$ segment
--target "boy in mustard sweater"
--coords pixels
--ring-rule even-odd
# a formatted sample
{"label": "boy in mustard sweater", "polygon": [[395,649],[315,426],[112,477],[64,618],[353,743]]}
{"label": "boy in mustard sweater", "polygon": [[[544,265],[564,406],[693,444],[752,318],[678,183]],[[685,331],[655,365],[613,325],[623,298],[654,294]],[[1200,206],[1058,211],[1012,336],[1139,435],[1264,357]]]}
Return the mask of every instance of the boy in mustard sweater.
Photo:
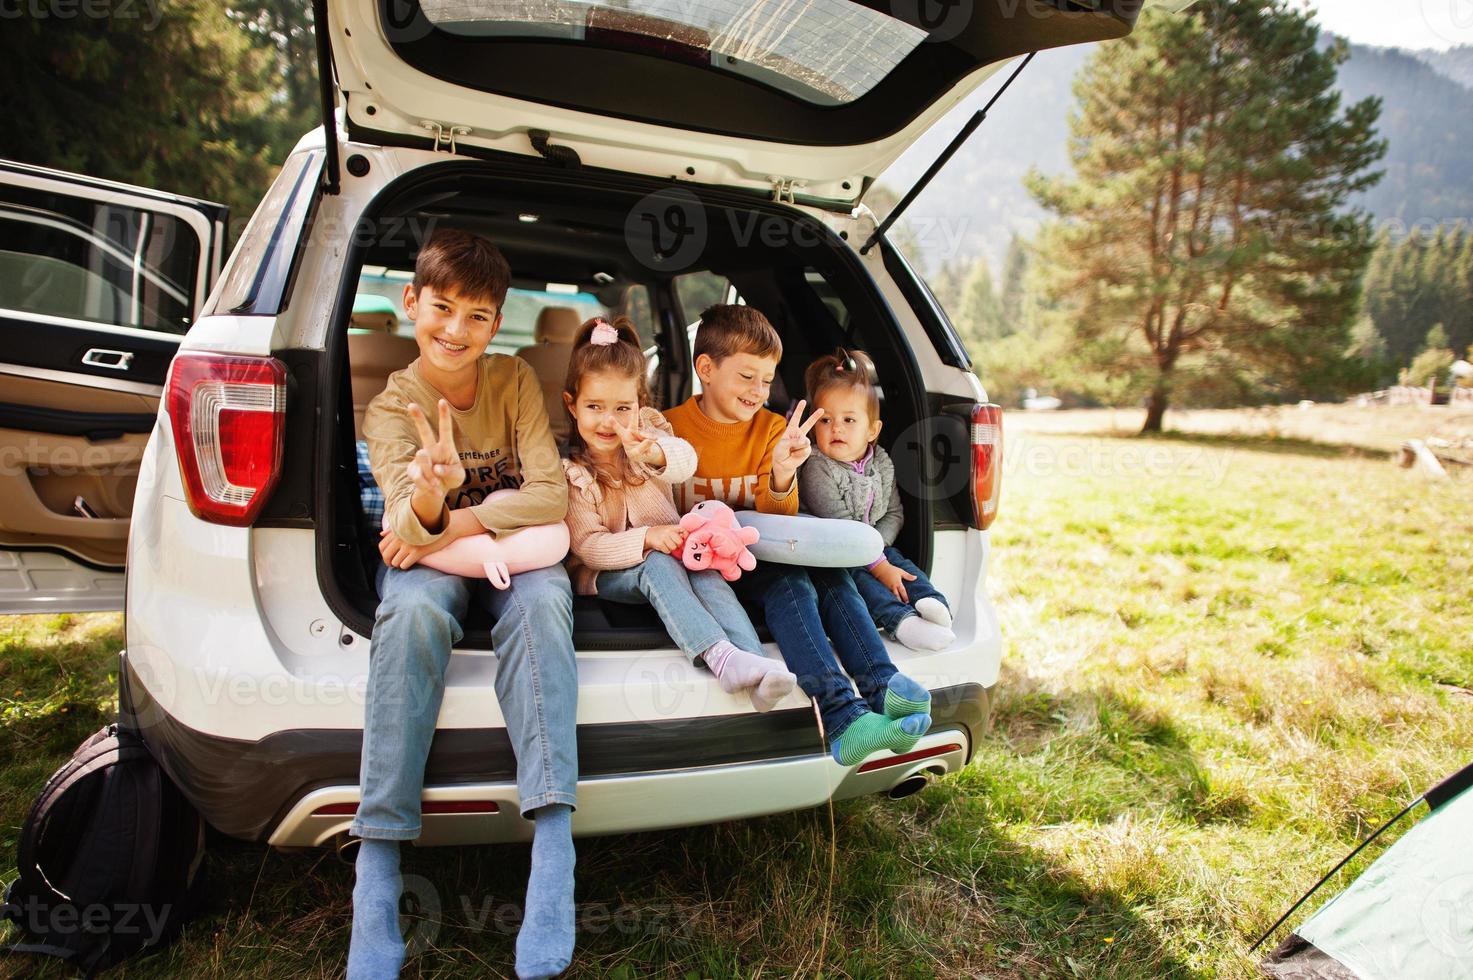
{"label": "boy in mustard sweater", "polygon": [[[900,753],[910,750],[930,726],[928,690],[897,671],[850,576],[845,569],[811,569],[765,562],[733,583],[738,595],[758,604],[788,666],[797,675],[800,688],[817,702],[834,759],[852,767],[880,748]],[[791,424],[764,407],[782,351],[781,339],[763,314],[748,305],[716,305],[703,312],[693,345],[694,366],[704,391],[664,413],[676,435],[690,442],[699,456],[694,476],[674,488],[678,508],[683,514],[705,499],[718,499],[734,509],[789,515],[798,513],[797,471],[812,451],[807,432],[822,414],[818,411],[801,426],[804,403],[799,402]]]}

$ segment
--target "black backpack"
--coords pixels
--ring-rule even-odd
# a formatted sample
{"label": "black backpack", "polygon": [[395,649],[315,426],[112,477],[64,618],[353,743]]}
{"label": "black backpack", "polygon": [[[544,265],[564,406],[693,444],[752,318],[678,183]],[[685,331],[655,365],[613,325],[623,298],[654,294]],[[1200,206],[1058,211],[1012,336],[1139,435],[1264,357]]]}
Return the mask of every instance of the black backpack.
{"label": "black backpack", "polygon": [[133,953],[166,945],[203,903],[204,824],[198,813],[158,765],[137,733],[110,724],[86,740],[48,781],[28,815],[19,840],[17,865],[20,876],[7,888],[0,918],[16,923],[26,938],[10,951],[58,956],[91,975]]}

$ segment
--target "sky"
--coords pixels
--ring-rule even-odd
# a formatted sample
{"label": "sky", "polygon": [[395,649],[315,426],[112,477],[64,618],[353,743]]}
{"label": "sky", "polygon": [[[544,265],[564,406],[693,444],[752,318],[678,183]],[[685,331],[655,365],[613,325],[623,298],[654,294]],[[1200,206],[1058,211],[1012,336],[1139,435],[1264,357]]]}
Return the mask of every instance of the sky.
{"label": "sky", "polygon": [[1318,10],[1318,21],[1324,28],[1358,43],[1409,48],[1431,48],[1441,50],[1463,44],[1473,44],[1473,0],[1306,0]]}

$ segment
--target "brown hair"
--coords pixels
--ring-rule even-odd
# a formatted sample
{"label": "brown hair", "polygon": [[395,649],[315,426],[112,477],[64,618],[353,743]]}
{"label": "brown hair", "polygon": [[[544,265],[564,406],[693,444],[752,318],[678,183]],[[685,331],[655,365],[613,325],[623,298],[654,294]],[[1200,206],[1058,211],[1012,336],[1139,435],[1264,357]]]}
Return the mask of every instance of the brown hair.
{"label": "brown hair", "polygon": [[457,292],[470,299],[489,299],[501,311],[511,282],[511,270],[502,252],[485,237],[465,230],[446,228],[435,231],[421,249],[416,259],[412,288],[417,296],[426,285],[440,293]]}
{"label": "brown hair", "polygon": [[805,371],[804,379],[810,409],[814,406],[823,392],[834,387],[845,387],[863,392],[867,399],[867,408],[871,421],[879,420],[879,392],[876,369],[872,360],[864,351],[839,347],[831,354],[821,356],[811,363]]}
{"label": "brown hair", "polygon": [[739,353],[744,353],[781,360],[782,342],[777,332],[761,312],[750,306],[731,304],[718,304],[708,308],[702,314],[693,345],[692,360],[703,354],[708,355],[718,364],[726,358]]}
{"label": "brown hair", "polygon": [[[575,336],[564,386],[565,393],[575,401],[583,378],[592,373],[608,373],[635,378],[638,403],[641,409],[650,402],[646,376],[647,365],[635,327],[627,317],[618,316],[611,323],[601,317],[590,319],[581,325]],[[635,478],[621,445],[613,466],[597,464],[590,455],[578,431],[576,419],[571,419],[569,435],[569,458],[589,470],[605,487],[616,480],[628,486],[644,482]],[[595,344],[591,342],[592,333],[601,324],[610,326],[618,333],[618,339],[612,344]]]}

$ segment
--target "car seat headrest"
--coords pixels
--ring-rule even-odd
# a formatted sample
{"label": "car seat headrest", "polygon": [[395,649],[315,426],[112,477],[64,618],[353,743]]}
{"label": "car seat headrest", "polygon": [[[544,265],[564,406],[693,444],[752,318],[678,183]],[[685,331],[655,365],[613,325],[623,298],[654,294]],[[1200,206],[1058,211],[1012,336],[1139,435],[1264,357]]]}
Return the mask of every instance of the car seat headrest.
{"label": "car seat headrest", "polygon": [[396,308],[391,300],[378,294],[357,294],[354,300],[350,321],[350,328],[377,333],[394,333],[399,324]]}
{"label": "car seat headrest", "polygon": [[377,333],[393,333],[398,324],[398,317],[393,312],[354,312],[351,316],[351,328]]}
{"label": "car seat headrest", "polygon": [[541,309],[535,324],[534,336],[536,343],[572,344],[582,321],[573,307],[551,306]]}

